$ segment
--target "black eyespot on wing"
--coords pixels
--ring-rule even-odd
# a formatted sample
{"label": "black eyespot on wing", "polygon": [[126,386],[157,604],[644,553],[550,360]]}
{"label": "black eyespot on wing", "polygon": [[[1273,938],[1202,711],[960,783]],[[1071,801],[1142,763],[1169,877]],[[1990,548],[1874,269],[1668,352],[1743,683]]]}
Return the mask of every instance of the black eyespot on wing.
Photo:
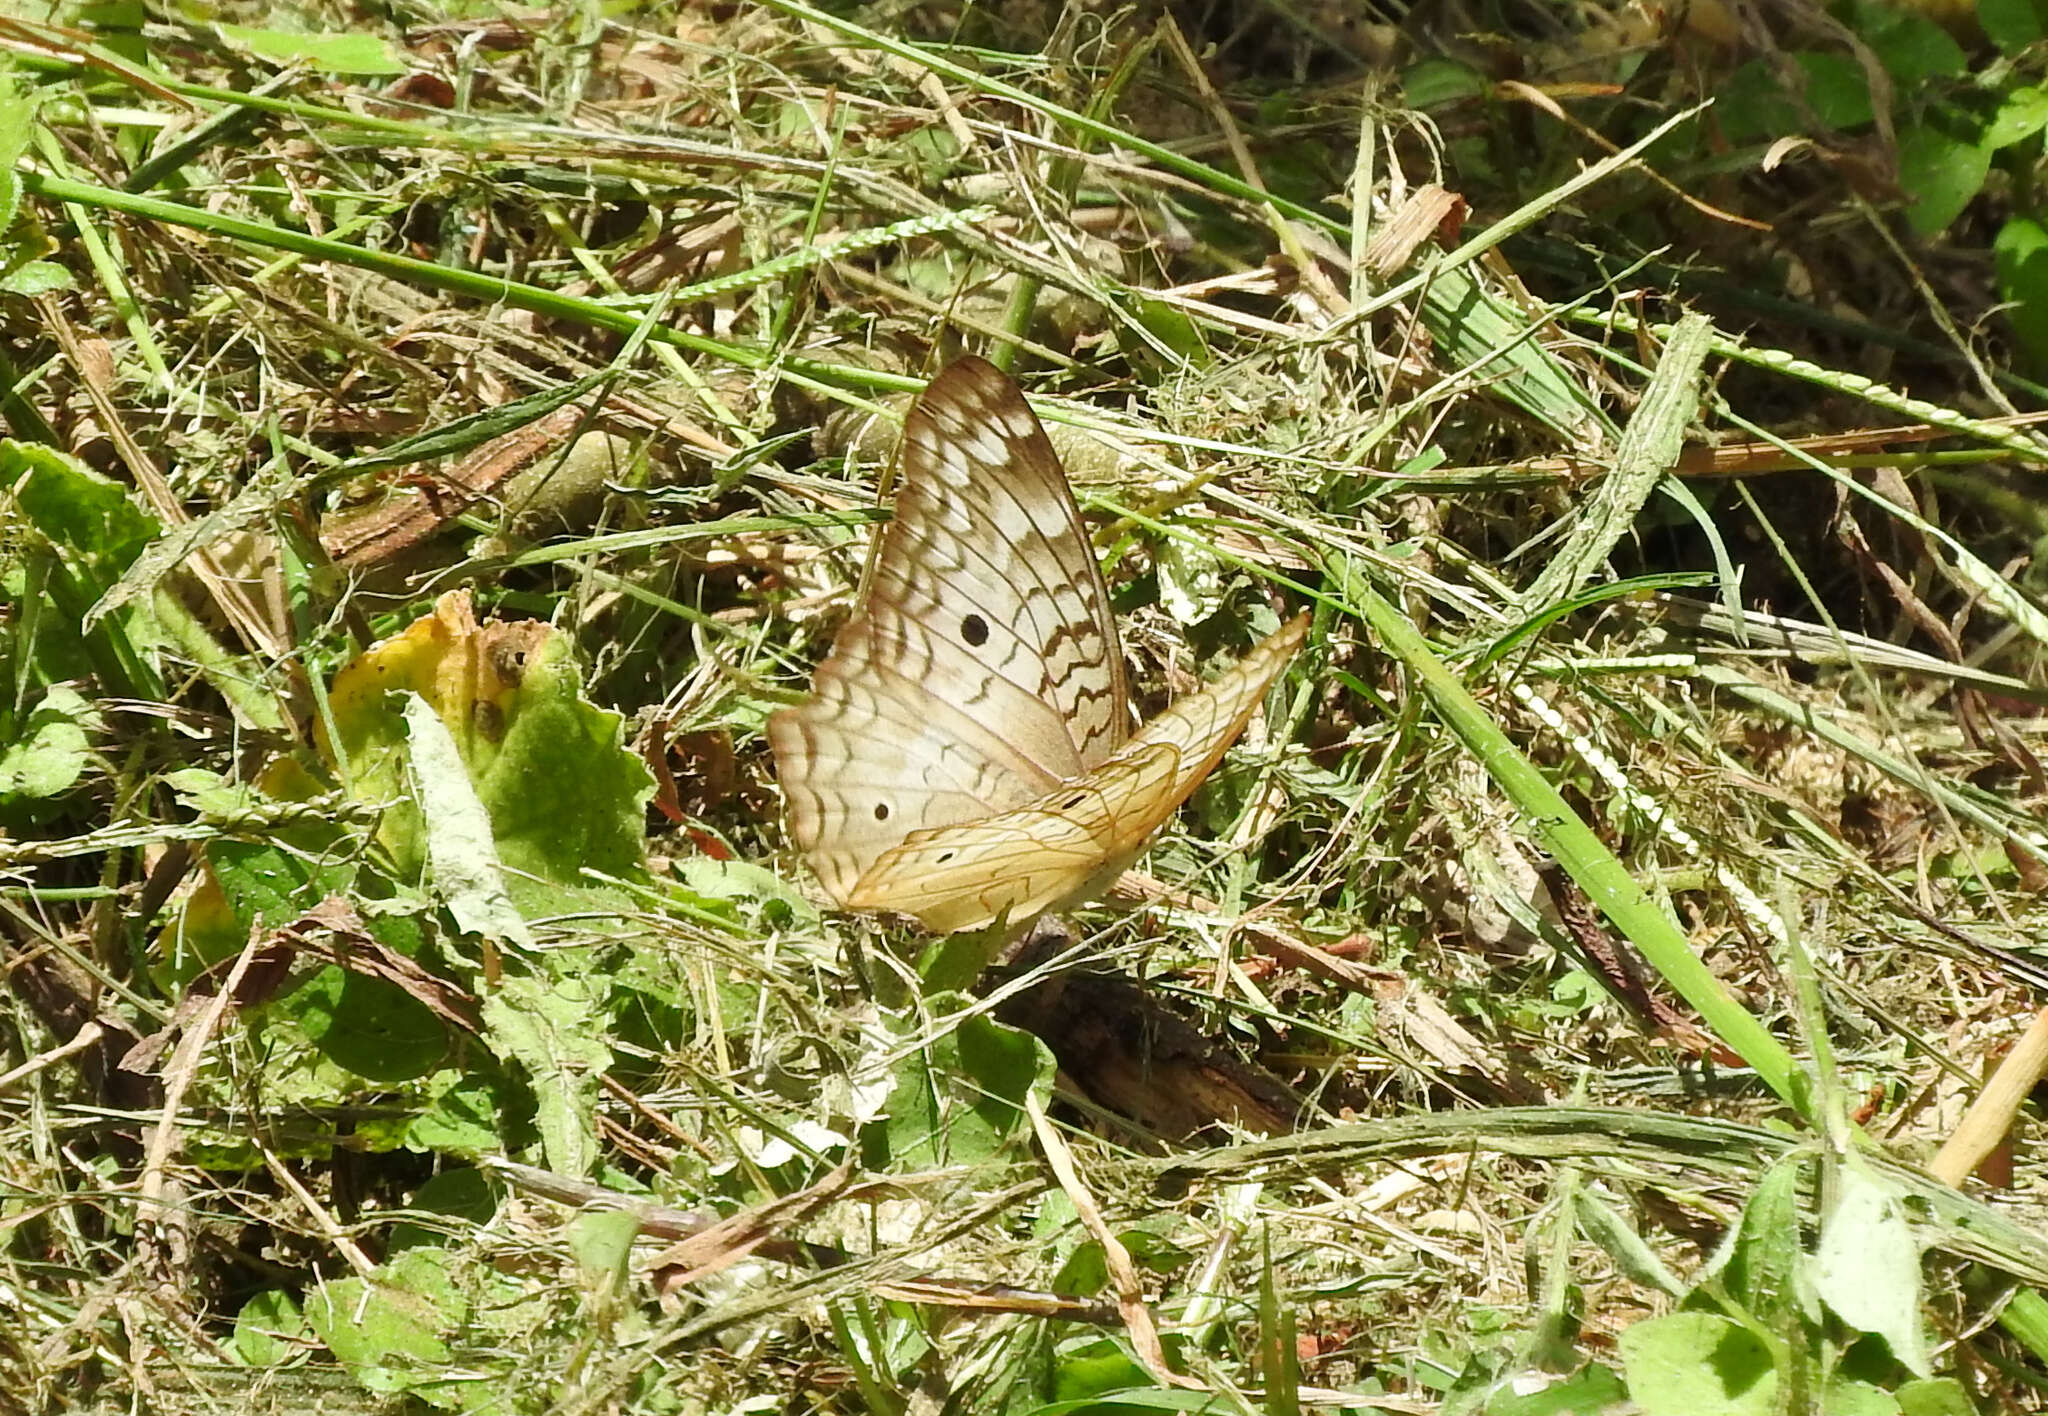
{"label": "black eyespot on wing", "polygon": [[884,802],[878,802],[873,809],[874,818],[879,822],[887,821],[891,813],[889,805]]}
{"label": "black eyespot on wing", "polygon": [[948,863],[955,857],[956,851],[948,850],[936,857],[936,864],[943,865]]}
{"label": "black eyespot on wing", "polygon": [[989,626],[979,614],[969,614],[962,620],[961,633],[966,642],[973,647],[979,647],[986,643],[989,637]]}
{"label": "black eyespot on wing", "polygon": [[1077,792],[1062,802],[1060,807],[1061,811],[1071,811],[1076,809],[1088,799],[1088,794],[1084,792]]}

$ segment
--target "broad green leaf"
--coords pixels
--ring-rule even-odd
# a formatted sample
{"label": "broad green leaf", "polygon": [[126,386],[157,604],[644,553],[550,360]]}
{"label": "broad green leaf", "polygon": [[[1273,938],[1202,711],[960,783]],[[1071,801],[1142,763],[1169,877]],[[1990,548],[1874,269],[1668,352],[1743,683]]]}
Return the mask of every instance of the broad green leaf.
{"label": "broad green leaf", "polygon": [[1836,1204],[1824,1220],[1815,1258],[1814,1286],[1822,1300],[1849,1326],[1884,1337],[1898,1361],[1919,1378],[1932,1375],[1931,1356],[1921,1318],[1920,1250],[1895,1191],[1852,1157],[1838,1171]]}
{"label": "broad green leaf", "polygon": [[818,908],[773,871],[752,862],[738,859],[720,860],[707,855],[685,856],[672,863],[671,870],[697,907],[733,918],[744,918],[743,904],[763,907],[764,916],[771,921],[812,921],[818,917]]}
{"label": "broad green leaf", "polygon": [[[408,690],[423,697],[447,728],[487,815],[510,897],[525,917],[562,905],[560,887],[582,884],[585,868],[628,879],[642,875],[643,810],[653,787],[647,768],[624,745],[621,718],[585,701],[567,640],[541,621],[476,621],[465,594],[444,595],[432,614],[372,648],[337,675],[329,696],[352,791],[361,799],[398,803],[384,814],[378,835],[408,880],[420,877],[429,855],[428,833],[409,777],[410,741],[394,691]],[[318,738],[331,753],[324,727]]]}
{"label": "broad green leaf", "polygon": [[2048,35],[2048,6],[2041,0],[1977,0],[1977,16],[1985,34],[2005,54],[2015,54]]}
{"label": "broad green leaf", "polygon": [[[11,169],[26,153],[33,134],[39,97],[34,93],[22,94],[10,76],[0,87],[0,165]],[[11,222],[15,213],[12,207],[0,208],[0,225]]]}
{"label": "broad green leaf", "polygon": [[894,1167],[910,1169],[973,1164],[995,1156],[1029,1125],[1021,1103],[1029,1089],[1049,1089],[1054,1066],[1050,1053],[1039,1039],[978,1014],[963,1018],[954,1031],[909,1054],[901,1064],[886,1126],[889,1160]]}
{"label": "broad green leaf", "polygon": [[98,712],[82,695],[66,684],[51,685],[39,704],[23,718],[13,741],[0,745],[0,820],[20,799],[39,800],[55,797],[69,790],[79,779],[90,756],[88,730],[98,730]]}
{"label": "broad green leaf", "polygon": [[2048,362],[2048,227],[2029,217],[2014,217],[2004,222],[1993,243],[2001,294],[2009,304],[2003,313],[2023,345],[2037,363]]}
{"label": "broad green leaf", "polygon": [[587,1282],[597,1288],[607,1287],[623,1274],[640,1227],[638,1216],[623,1210],[591,1210],[577,1216],[569,1226],[568,1241]]}
{"label": "broad green leaf", "polygon": [[327,72],[370,77],[396,76],[406,67],[386,41],[372,34],[306,34],[220,23],[216,27],[221,36],[260,58],[279,64],[294,65]]}
{"label": "broad green leaf", "polygon": [[450,1073],[451,1083],[437,1093],[429,1106],[413,1119],[405,1134],[408,1145],[432,1154],[476,1155],[508,1149],[502,1117],[508,1103],[498,1082],[480,1076]]}
{"label": "broad green leaf", "polygon": [[1978,137],[1963,138],[1951,133],[1945,125],[1923,121],[1901,128],[1899,135],[1899,174],[1901,187],[1913,201],[1905,210],[1909,223],[1919,235],[1932,235],[1947,227],[1980,191],[1989,172],[1990,151]]}
{"label": "broad green leaf", "polygon": [[1868,1383],[1838,1377],[1827,1384],[1820,1409],[1828,1416],[1899,1416],[1900,1406],[1890,1394]]}
{"label": "broad green leaf", "polygon": [[1681,1312],[1633,1324],[1617,1336],[1630,1397],[1646,1416],[1774,1416],[1777,1410],[1778,1373],[1762,1340],[1737,1322],[1705,1312]]}
{"label": "broad green leaf", "polygon": [[430,1298],[404,1288],[360,1278],[347,1278],[323,1285],[308,1295],[305,1314],[313,1331],[341,1362],[360,1367],[384,1366],[409,1359],[419,1363],[445,1364],[450,1352],[438,1333],[444,1329],[444,1315]]}
{"label": "broad green leaf", "polygon": [[1902,1416],[1972,1416],[1978,1408],[1960,1383],[1950,1377],[1906,1382],[1893,1393]]}
{"label": "broad green leaf", "polygon": [[487,1041],[499,1056],[522,1063],[534,1091],[538,1129],[547,1167],[565,1175],[580,1177],[592,1173],[599,1155],[594,1119],[601,1079],[611,1059],[600,1000],[608,983],[600,976],[588,973],[567,975],[550,983],[530,977],[510,977],[484,999],[483,1010]]}
{"label": "broad green leaf", "polygon": [[1806,79],[1805,99],[1815,118],[1830,128],[1844,130],[1862,127],[1873,120],[1873,108],[1867,79],[1861,65],[1849,55],[1834,52],[1804,51],[1793,56]]}
{"label": "broad green leaf", "polygon": [[303,830],[276,831],[268,841],[221,839],[207,842],[202,881],[159,938],[158,980],[167,986],[181,985],[201,970],[238,954],[258,925],[275,928],[295,919],[330,894],[346,893],[356,874],[352,863],[325,855],[319,848],[324,829],[308,826]]}
{"label": "broad green leaf", "polygon": [[530,947],[533,935],[511,902],[497,855],[490,822],[447,727],[419,695],[407,693],[402,712],[409,736],[411,779],[418,792],[433,890],[462,930]]}
{"label": "broad green leaf", "polygon": [[85,575],[95,596],[111,585],[159,531],[156,521],[136,505],[125,488],[57,450],[9,439],[0,441],[0,487],[5,487],[21,512],[44,537],[67,553],[67,559]]}
{"label": "broad green leaf", "polygon": [[1967,72],[1969,60],[1956,40],[1937,24],[1922,15],[1877,4],[1867,4],[1859,8],[1857,28],[1895,82],[1903,87],[1931,79],[1957,77]]}
{"label": "broad green leaf", "polygon": [[1786,1321],[1796,1309],[1795,1277],[1804,1259],[1799,1212],[1799,1187],[1807,1159],[1796,1155],[1769,1168],[1745,1203],[1740,1223],[1728,1248],[1721,1278],[1728,1295],[1759,1320],[1775,1326]]}
{"label": "broad green leaf", "polygon": [[230,1357],[243,1365],[254,1367],[270,1367],[282,1365],[302,1352],[309,1325],[294,1296],[282,1290],[263,1290],[251,1297],[236,1313],[232,1339],[226,1347]]}
{"label": "broad green leaf", "polygon": [[1808,125],[1805,113],[1787,91],[1775,69],[1765,60],[1753,60],[1736,69],[1719,86],[1718,98],[1710,116],[1728,144],[1753,144],[1803,132]]}
{"label": "broad green leaf", "polygon": [[98,695],[162,699],[166,693],[153,656],[163,635],[153,615],[134,605],[83,632],[80,627],[95,604],[157,535],[158,523],[136,506],[126,489],[53,448],[0,439],[0,508],[9,530],[6,548],[0,555],[0,623],[7,623],[33,656],[31,676],[49,682],[94,677]]}
{"label": "broad green leaf", "polygon": [[[407,1209],[421,1217],[393,1223],[386,1245],[386,1254],[392,1256],[414,1247],[451,1247],[451,1229],[456,1235],[486,1225],[498,1211],[498,1196],[483,1171],[472,1168],[455,1168],[431,1177],[415,1192]],[[447,1225],[436,1225],[430,1216],[447,1216]]]}
{"label": "broad green leaf", "polygon": [[1984,143],[1989,149],[1997,150],[2028,138],[2048,127],[2048,89],[2040,86],[2022,86],[2006,93],[1985,132]]}
{"label": "broad green leaf", "polygon": [[1052,1393],[1062,1408],[1079,1405],[1124,1389],[1154,1387],[1154,1379],[1119,1343],[1107,1338],[1090,1336],[1057,1356],[1052,1369]]}
{"label": "broad green leaf", "polygon": [[1411,66],[1401,73],[1402,94],[1408,106],[1420,111],[1462,100],[1480,97],[1491,91],[1491,85],[1482,73],[1468,64],[1446,58],[1428,58]]}
{"label": "broad green leaf", "polygon": [[428,1006],[393,982],[332,967],[320,971],[283,1003],[307,1037],[330,1061],[367,1080],[390,1086],[428,1074],[448,1059],[449,1034],[442,1020]]}
{"label": "broad green leaf", "polygon": [[1126,301],[1131,314],[1153,338],[1180,358],[1197,367],[1206,366],[1212,358],[1200,328],[1184,311],[1166,303],[1134,295]]}
{"label": "broad green leaf", "polygon": [[1484,1416],[1582,1416],[1626,1409],[1628,1394],[1621,1378],[1612,1368],[1595,1364],[1540,1390],[1524,1394],[1496,1393],[1486,1403]]}
{"label": "broad green leaf", "polygon": [[[68,269],[55,263],[41,260],[30,260],[8,272],[0,280],[0,292],[25,297],[30,297],[73,288],[76,282]],[[0,190],[4,190],[5,184],[0,182]]]}

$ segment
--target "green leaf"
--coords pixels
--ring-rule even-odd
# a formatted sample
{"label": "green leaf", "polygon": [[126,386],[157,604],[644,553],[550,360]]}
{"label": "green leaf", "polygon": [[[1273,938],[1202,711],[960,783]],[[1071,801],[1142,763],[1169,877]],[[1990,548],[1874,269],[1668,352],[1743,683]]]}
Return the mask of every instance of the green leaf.
{"label": "green leaf", "polygon": [[468,1155],[498,1152],[506,1149],[502,1119],[507,1104],[497,1081],[471,1074],[450,1074],[454,1082],[438,1092],[431,1104],[413,1119],[406,1132],[407,1144],[434,1153]]}
{"label": "green leaf", "polygon": [[498,1195],[483,1172],[473,1168],[455,1168],[431,1177],[415,1191],[408,1209],[419,1216],[445,1215],[451,1223],[439,1227],[430,1221],[406,1219],[393,1224],[386,1246],[386,1254],[393,1256],[415,1247],[449,1248],[450,1230],[461,1232],[487,1225],[497,1213]]}
{"label": "green leaf", "polygon": [[1871,1384],[1842,1378],[1838,1375],[1827,1383],[1820,1409],[1828,1416],[1899,1416],[1899,1404],[1890,1394]]}
{"label": "green leaf", "polygon": [[434,1072],[448,1056],[448,1029],[434,1011],[393,982],[331,967],[320,971],[285,1002],[308,1039],[334,1064],[370,1081],[392,1086]]}
{"label": "green leaf", "polygon": [[1857,28],[1895,82],[1905,88],[1931,79],[1956,77],[1967,73],[1969,60],[1956,40],[1937,24],[1921,15],[1870,3],[1859,8]]}
{"label": "green leaf", "polygon": [[1893,1393],[1902,1416],[1970,1416],[1978,1409],[1961,1384],[1953,1379],[1939,1378],[1909,1382],[1902,1385]]}
{"label": "green leaf", "polygon": [[2003,314],[2024,347],[2037,363],[2048,363],[2048,227],[2030,217],[2014,217],[2005,222],[1992,243],[2001,293],[2008,305]]}
{"label": "green leaf", "polygon": [[372,34],[306,34],[220,23],[215,26],[221,36],[259,58],[281,65],[294,65],[327,72],[373,77],[395,76],[404,72],[404,64],[385,40]]}
{"label": "green leaf", "polygon": [[1776,1327],[1789,1321],[1799,1305],[1794,1281],[1804,1259],[1799,1211],[1799,1188],[1807,1157],[1795,1155],[1770,1167],[1752,1191],[1727,1250],[1720,1277],[1730,1298],[1765,1324]]}
{"label": "green leaf", "polygon": [[1763,1340],[1736,1322],[1705,1312],[1682,1312],[1633,1324],[1617,1337],[1630,1397],[1647,1416],[1768,1416],[1776,1411],[1779,1377]]}
{"label": "green leaf", "polygon": [[1847,55],[1833,52],[1805,51],[1793,55],[1806,77],[1805,99],[1815,118],[1830,128],[1841,130],[1858,128],[1872,122],[1874,114],[1868,83],[1862,65]]}
{"label": "green leaf", "polygon": [[517,1060],[525,1067],[537,1102],[536,1121],[547,1166],[564,1175],[580,1177],[592,1173],[599,1155],[594,1121],[601,1079],[611,1060],[601,1001],[610,984],[599,975],[584,972],[547,982],[529,977],[510,977],[482,1003],[487,1040],[499,1056]]}
{"label": "green leaf", "polygon": [[1985,34],[2004,54],[2015,54],[2048,35],[2048,6],[2041,0],[1978,0],[1977,15]]}
{"label": "green leaf", "polygon": [[1485,1406],[1485,1416],[1583,1416],[1587,1413],[1606,1412],[1622,1409],[1629,1398],[1621,1377],[1609,1367],[1594,1365],[1541,1390],[1520,1395],[1504,1392],[1494,1394]]}
{"label": "green leaf", "polygon": [[44,694],[40,703],[26,715],[14,740],[0,747],[0,813],[20,799],[48,799],[68,791],[79,779],[90,757],[88,731],[99,728],[98,712],[81,694],[67,685],[55,684]]}
{"label": "green leaf", "polygon": [[54,546],[68,553],[67,559],[89,578],[92,594],[102,593],[159,532],[156,521],[137,507],[125,488],[54,448],[0,439],[0,484],[10,488],[15,505]]}
{"label": "green leaf", "polygon": [[510,899],[492,836],[491,822],[473,787],[455,742],[442,720],[419,694],[405,694],[403,714],[410,741],[411,778],[418,791],[433,889],[463,931],[531,947],[531,932]]}
{"label": "green leaf", "polygon": [[1996,150],[2031,137],[2048,125],[2048,87],[2025,86],[2011,90],[2004,95],[1984,134],[1983,142],[1988,149]]}
{"label": "green leaf", "polygon": [[972,1164],[998,1155],[1015,1135],[1029,1128],[1022,1102],[1029,1089],[1049,1090],[1055,1063],[1043,1043],[1031,1035],[979,1015],[969,1015],[955,1029],[908,1055],[900,1065],[885,1130],[890,1162],[909,1169]]}
{"label": "green leaf", "polygon": [[501,857],[508,869],[566,883],[580,882],[586,869],[634,879],[643,873],[644,812],[654,784],[645,763],[625,746],[621,715],[595,707],[581,696],[581,683],[566,636],[552,635],[528,664],[523,678],[506,705],[505,733],[495,758],[479,777],[478,792],[490,812]]}
{"label": "green leaf", "polygon": [[207,843],[206,862],[229,916],[224,925],[206,919],[195,906],[169,941],[188,957],[170,959],[176,978],[189,978],[191,970],[212,965],[240,951],[255,927],[277,927],[289,922],[331,894],[344,894],[356,876],[352,865],[307,851],[304,839],[279,833],[266,841],[218,840]]}
{"label": "green leaf", "polygon": [[654,788],[646,765],[624,747],[622,719],[585,701],[567,637],[536,621],[476,621],[465,596],[444,596],[432,613],[353,660],[335,679],[330,696],[340,755],[348,761],[351,791],[360,799],[395,803],[382,816],[378,834],[407,880],[424,872],[433,842],[411,779],[411,740],[396,693],[408,690],[423,697],[448,730],[485,812],[512,903],[526,919],[561,906],[561,887],[584,884],[585,869],[636,880],[642,875],[643,809]]}
{"label": "green leaf", "polygon": [[[38,96],[32,92],[27,95],[19,91],[10,77],[0,83],[0,167],[11,171],[27,152],[35,131]],[[11,203],[0,208],[0,229],[12,222],[17,210]]]}
{"label": "green leaf", "polygon": [[1492,390],[1545,423],[1566,439],[1583,440],[1602,422],[1601,415],[1587,405],[1585,393],[1545,342],[1531,337],[1529,316],[1482,282],[1469,267],[1452,265],[1436,271],[1431,282],[1432,298],[1422,304],[1422,318],[1436,344],[1437,353],[1451,366],[1467,369],[1472,376],[1483,377]]}
{"label": "green leaf", "polygon": [[27,297],[37,296],[55,291],[71,289],[75,284],[74,278],[66,268],[51,262],[31,260],[8,272],[0,281],[0,292]]}
{"label": "green leaf", "polygon": [[1725,141],[1732,145],[1753,144],[1805,131],[1806,116],[1786,89],[1774,67],[1760,58],[1740,66],[1721,85],[1711,117]]}
{"label": "green leaf", "polygon": [[378,452],[351,460],[346,466],[346,475],[359,476],[369,471],[458,456],[495,439],[507,435],[571,403],[615,376],[607,369],[572,382],[501,404],[397,441]]}
{"label": "green leaf", "polygon": [[1213,359],[1200,327],[1182,310],[1166,303],[1134,295],[1126,303],[1131,314],[1144,329],[1163,346],[1193,366],[1206,367]]}
{"label": "green leaf", "polygon": [[768,917],[772,919],[812,921],[818,917],[817,907],[771,870],[752,862],[738,859],[720,860],[707,855],[685,856],[673,862],[670,870],[692,898],[690,902],[698,908],[735,918],[743,917],[736,905],[747,904],[773,908]]}
{"label": "green leaf", "polygon": [[308,1296],[305,1315],[314,1333],[342,1362],[359,1367],[381,1367],[396,1363],[444,1364],[450,1352],[438,1334],[444,1328],[445,1312],[427,1296],[396,1285],[350,1277],[323,1285]]}
{"label": "green leaf", "polygon": [[588,1282],[595,1288],[607,1288],[624,1273],[641,1225],[636,1215],[623,1210],[594,1210],[578,1215],[569,1226],[568,1241]]}
{"label": "green leaf", "polygon": [[1470,65],[1449,59],[1431,57],[1409,67],[1401,75],[1402,94],[1409,107],[1422,111],[1462,100],[1480,97],[1490,92],[1491,85],[1484,75]]}
{"label": "green leaf", "polygon": [[1815,1288],[1826,1305],[1851,1327],[1884,1337],[1896,1359],[1917,1377],[1931,1376],[1931,1356],[1921,1318],[1920,1250],[1894,1190],[1851,1156],[1838,1171],[1836,1203],[1824,1221],[1815,1256]]}
{"label": "green leaf", "polygon": [[1899,175],[1901,188],[1914,200],[1906,210],[1908,222],[1916,232],[1926,237],[1945,229],[1980,191],[1990,168],[1990,150],[1977,135],[1965,140],[1933,122],[1924,121],[1899,130]]}
{"label": "green leaf", "polygon": [[1053,1367],[1053,1395],[1060,1409],[1067,1409],[1120,1390],[1152,1387],[1155,1379],[1117,1343],[1107,1338],[1089,1336],[1059,1355]]}
{"label": "green leaf", "polygon": [[305,1315],[292,1295],[282,1290],[266,1290],[257,1293],[247,1301],[237,1313],[228,1351],[237,1362],[250,1367],[272,1367],[282,1365],[299,1354],[308,1331]]}

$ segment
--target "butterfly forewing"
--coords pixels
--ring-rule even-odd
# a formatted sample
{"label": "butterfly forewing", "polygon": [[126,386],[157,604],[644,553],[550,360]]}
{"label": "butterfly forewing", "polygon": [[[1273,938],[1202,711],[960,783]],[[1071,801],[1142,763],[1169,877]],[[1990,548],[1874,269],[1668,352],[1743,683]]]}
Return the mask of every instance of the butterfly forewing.
{"label": "butterfly forewing", "polygon": [[792,833],[833,898],[847,904],[855,882],[878,856],[913,832],[986,817],[1026,802],[1105,759],[1122,738],[1128,714],[1120,651],[1103,581],[1057,458],[1014,383],[986,362],[968,358],[935,378],[906,420],[901,479],[892,521],[882,536],[866,600],[817,672],[811,700],[772,716],[767,729],[790,808]]}
{"label": "butterfly forewing", "polygon": [[932,639],[935,666],[957,653],[964,662],[959,675],[991,674],[1023,689],[1046,708],[1050,724],[1006,724],[1004,735],[1060,777],[1102,762],[1126,736],[1129,718],[1121,655],[1107,590],[1057,455],[1013,381],[985,361],[968,357],[935,377],[905,422],[900,491],[875,565],[870,606],[898,614]]}
{"label": "butterfly forewing", "polygon": [[1217,763],[1306,635],[1306,615],[1286,624],[1205,689],[1176,702],[1095,770],[1015,809],[915,834],[876,858],[843,901],[851,907],[892,910],[913,915],[937,933],[979,928],[1003,918],[1015,922],[1088,898],[1114,880]]}

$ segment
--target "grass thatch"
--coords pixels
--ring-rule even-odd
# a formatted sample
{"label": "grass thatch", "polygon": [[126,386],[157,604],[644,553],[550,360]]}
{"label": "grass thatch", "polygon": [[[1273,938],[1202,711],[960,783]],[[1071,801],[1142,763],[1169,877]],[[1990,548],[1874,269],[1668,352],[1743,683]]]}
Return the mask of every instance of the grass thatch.
{"label": "grass thatch", "polygon": [[[2026,1130],[1999,1142],[2040,1064],[1984,1088],[2041,985],[2043,614],[2025,233],[2039,133],[2007,138],[1941,221],[1925,120],[1991,97],[2019,133],[2035,54],[2002,12],[1962,37],[1884,12],[1675,23],[1543,6],[1373,16],[1250,3],[1161,10],[922,4],[831,10],[774,0],[616,12],[63,12],[0,26],[13,56],[0,533],[0,896],[0,1409],[945,1410],[2034,1410],[2048,1389],[2048,1245]],[[827,910],[785,836],[763,721],[800,694],[850,607],[904,395],[967,351],[1005,359],[1029,388],[1088,511],[1145,711],[1195,687],[1299,609],[1313,628],[1247,735],[1119,892],[1049,928],[967,994],[921,989],[912,931]],[[402,718],[392,686],[424,692],[446,729]],[[452,843],[481,806],[491,849]],[[1828,106],[1867,70],[1866,112]]]}

